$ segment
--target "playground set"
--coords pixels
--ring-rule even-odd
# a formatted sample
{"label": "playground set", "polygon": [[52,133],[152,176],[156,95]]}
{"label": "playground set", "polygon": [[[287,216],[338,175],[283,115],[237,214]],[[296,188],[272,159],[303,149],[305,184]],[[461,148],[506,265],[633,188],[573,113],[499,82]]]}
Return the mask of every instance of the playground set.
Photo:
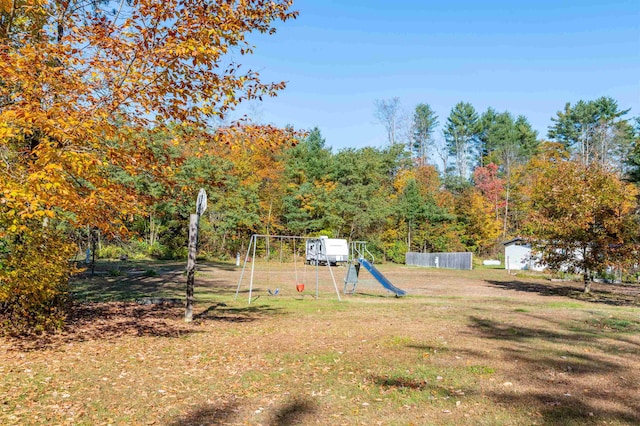
{"label": "playground set", "polygon": [[[304,297],[305,281],[307,274],[307,265],[311,265],[315,276],[315,299],[319,298],[320,267],[327,268],[338,300],[342,301],[332,266],[343,264],[347,267],[342,294],[347,295],[352,295],[356,293],[362,267],[381,285],[389,292],[398,297],[405,296],[407,292],[397,287],[374,266],[374,256],[367,248],[367,241],[354,241],[348,244],[346,240],[336,239],[330,239],[326,237],[309,237],[253,234],[250,240],[245,257],[235,295],[237,300],[247,269],[247,264],[250,263],[248,301],[249,305],[254,299],[254,282],[257,251],[259,247],[267,262],[277,254],[281,264],[285,257],[291,255],[294,266],[294,283],[297,293]],[[281,294],[281,289],[277,287],[273,290],[267,287],[268,296],[277,296]],[[302,272],[298,270],[298,262],[304,259]],[[304,247],[304,254],[297,252]],[[271,274],[267,270],[267,277]]]}

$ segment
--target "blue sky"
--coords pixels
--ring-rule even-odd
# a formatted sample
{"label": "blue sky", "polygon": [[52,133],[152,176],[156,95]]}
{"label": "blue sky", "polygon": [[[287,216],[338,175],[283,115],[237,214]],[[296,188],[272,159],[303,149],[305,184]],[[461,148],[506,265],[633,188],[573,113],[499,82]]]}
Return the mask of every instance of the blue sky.
{"label": "blue sky", "polygon": [[617,100],[621,108],[633,108],[628,116],[640,116],[640,1],[538,0],[509,1],[319,0],[297,0],[293,5],[300,13],[298,19],[277,24],[278,32],[272,36],[251,36],[256,48],[254,56],[235,58],[260,73],[264,80],[288,81],[287,87],[278,97],[238,110],[258,117],[261,122],[282,126],[290,124],[299,129],[319,127],[328,145],[337,150],[348,147],[385,146],[385,128],[374,119],[374,100],[399,97],[403,107],[409,114],[417,103],[429,103],[438,115],[441,124],[435,139],[441,139],[441,128],[452,107],[459,101],[471,102],[479,113],[490,107],[527,117],[540,136],[545,136],[552,116],[567,103],[610,96]]}

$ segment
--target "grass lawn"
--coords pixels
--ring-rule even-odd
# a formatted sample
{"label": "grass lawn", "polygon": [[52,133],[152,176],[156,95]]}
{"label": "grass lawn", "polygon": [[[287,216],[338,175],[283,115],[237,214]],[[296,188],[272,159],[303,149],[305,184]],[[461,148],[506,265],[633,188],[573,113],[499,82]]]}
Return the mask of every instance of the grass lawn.
{"label": "grass lawn", "polygon": [[[384,265],[379,268],[397,287],[407,290],[408,297],[393,298],[362,269],[356,295],[337,297],[328,269],[256,262],[249,305],[250,271],[246,271],[235,299],[241,269],[229,264],[200,264],[196,279],[195,322],[183,323],[184,308],[176,298],[185,299],[184,263],[150,262],[102,262],[93,276],[78,276],[73,284],[76,307],[66,333],[29,340],[0,340],[0,424],[155,425],[531,425],[640,424],[640,287],[594,284],[592,297],[582,296],[580,283],[552,282],[539,278],[519,278],[497,269],[457,271]],[[332,268],[339,290],[342,286],[345,268]],[[295,283],[305,283],[304,293],[296,293]],[[267,289],[279,288],[279,296],[269,296]]]}

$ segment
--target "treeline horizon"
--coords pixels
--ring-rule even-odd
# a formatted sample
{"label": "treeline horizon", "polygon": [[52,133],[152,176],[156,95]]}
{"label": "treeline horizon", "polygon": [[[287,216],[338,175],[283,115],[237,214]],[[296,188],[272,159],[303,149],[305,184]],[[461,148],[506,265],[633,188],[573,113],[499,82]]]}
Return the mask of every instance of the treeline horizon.
{"label": "treeline horizon", "polygon": [[[480,256],[498,256],[504,240],[526,234],[531,207],[529,199],[535,175],[551,163],[564,162],[570,167],[597,166],[625,181],[638,182],[640,120],[624,118],[629,110],[620,110],[615,100],[606,97],[567,105],[552,120],[547,140],[539,139],[525,118],[490,108],[479,115],[471,104],[460,102],[452,110],[443,127],[445,146],[437,147],[433,137],[438,118],[427,103],[416,106],[410,133],[403,139],[389,131],[389,142],[386,147],[343,148],[336,151],[328,147],[319,127],[301,136],[296,144],[290,141],[265,143],[258,138],[239,140],[233,150],[226,145],[189,156],[184,154],[189,144],[167,145],[162,140],[180,140],[180,135],[155,135],[168,158],[184,158],[174,171],[176,185],[170,186],[158,181],[137,177],[134,184],[155,199],[146,217],[137,216],[132,223],[130,244],[121,250],[141,250],[157,257],[181,257],[185,256],[188,216],[195,211],[195,196],[201,187],[208,192],[209,207],[201,223],[200,252],[214,258],[230,258],[245,248],[251,234],[320,236],[369,241],[379,258],[403,263],[406,251],[430,252],[471,251]],[[439,155],[445,170],[433,164],[433,155]]]}

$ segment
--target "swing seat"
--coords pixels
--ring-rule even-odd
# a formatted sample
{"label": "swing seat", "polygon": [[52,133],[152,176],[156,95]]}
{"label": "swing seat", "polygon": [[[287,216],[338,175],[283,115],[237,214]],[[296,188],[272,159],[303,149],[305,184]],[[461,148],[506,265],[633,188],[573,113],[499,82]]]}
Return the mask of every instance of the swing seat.
{"label": "swing seat", "polygon": [[300,283],[296,284],[296,290],[300,293],[304,291],[304,289],[305,285],[303,283]]}
{"label": "swing seat", "polygon": [[269,295],[272,296],[277,296],[279,293],[279,288],[276,288],[274,292],[273,292],[269,289],[267,290]]}

